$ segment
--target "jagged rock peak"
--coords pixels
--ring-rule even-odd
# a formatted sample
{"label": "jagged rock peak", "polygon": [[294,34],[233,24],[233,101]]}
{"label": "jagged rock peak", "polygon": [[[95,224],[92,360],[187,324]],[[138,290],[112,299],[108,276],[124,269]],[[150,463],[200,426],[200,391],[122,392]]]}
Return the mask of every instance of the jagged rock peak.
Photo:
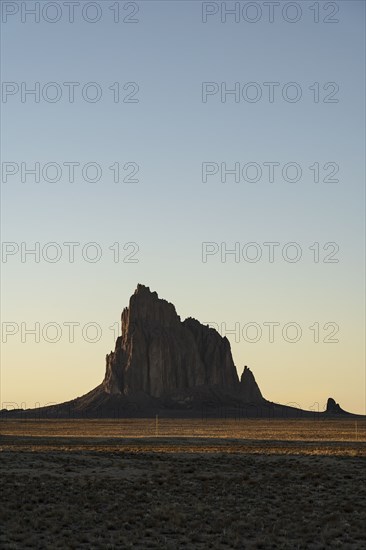
{"label": "jagged rock peak", "polygon": [[249,402],[253,402],[260,401],[263,397],[252,372],[247,366],[244,366],[244,369],[240,379],[241,392],[245,400]]}
{"label": "jagged rock peak", "polygon": [[340,406],[334,399],[330,397],[327,401],[326,411],[327,413],[336,414],[344,413],[343,409]]}
{"label": "jagged rock peak", "polygon": [[129,307],[124,309],[122,313],[122,332],[128,327],[131,322],[133,323],[137,322],[142,323],[160,324],[164,326],[169,326],[180,320],[180,318],[177,314],[173,304],[159,297],[156,291],[150,291],[149,287],[139,283],[134,293],[130,298]]}
{"label": "jagged rock peak", "polygon": [[134,295],[138,294],[139,295],[152,295],[154,298],[158,298],[158,295],[156,291],[150,291],[150,288],[147,286],[140,283],[138,283],[136,288],[134,292]]}

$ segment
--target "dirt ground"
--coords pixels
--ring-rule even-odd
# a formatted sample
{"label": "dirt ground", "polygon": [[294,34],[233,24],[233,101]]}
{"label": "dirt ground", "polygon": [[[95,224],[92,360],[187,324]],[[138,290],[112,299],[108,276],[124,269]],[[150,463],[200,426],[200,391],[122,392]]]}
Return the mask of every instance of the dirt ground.
{"label": "dirt ground", "polygon": [[283,549],[348,548],[360,549],[366,547],[366,423],[350,421],[282,421],[244,420],[195,421],[148,419],[144,420],[112,421],[19,421],[5,420],[0,423],[0,526],[0,547],[6,549],[157,549],[227,549],[276,548]]}

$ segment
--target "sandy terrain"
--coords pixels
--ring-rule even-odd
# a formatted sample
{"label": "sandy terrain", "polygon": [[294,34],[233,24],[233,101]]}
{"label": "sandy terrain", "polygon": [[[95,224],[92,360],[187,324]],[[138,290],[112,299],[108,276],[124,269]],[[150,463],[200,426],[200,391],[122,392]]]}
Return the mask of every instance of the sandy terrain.
{"label": "sandy terrain", "polygon": [[1,472],[0,547],[7,549],[36,548],[154,549],[305,548],[363,548],[366,544],[366,423],[359,420],[356,431],[355,421],[203,421],[163,420],[150,419],[122,421],[1,421],[0,426]]}

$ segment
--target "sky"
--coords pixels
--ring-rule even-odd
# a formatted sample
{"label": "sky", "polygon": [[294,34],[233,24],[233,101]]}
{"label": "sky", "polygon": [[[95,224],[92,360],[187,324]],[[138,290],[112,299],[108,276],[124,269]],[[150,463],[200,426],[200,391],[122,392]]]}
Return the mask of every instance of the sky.
{"label": "sky", "polygon": [[214,327],[229,338],[239,377],[245,364],[251,368],[266,399],[321,411],[331,395],[344,409],[365,415],[365,244],[364,240],[365,118],[365,4],[361,1],[316,2],[204,2],[192,1],[84,2],[2,2],[1,45],[1,95],[2,299],[1,407],[31,407],[66,401],[86,393],[103,380],[106,354],[113,350],[122,311],[139,282],[175,304],[181,319],[191,316]]}

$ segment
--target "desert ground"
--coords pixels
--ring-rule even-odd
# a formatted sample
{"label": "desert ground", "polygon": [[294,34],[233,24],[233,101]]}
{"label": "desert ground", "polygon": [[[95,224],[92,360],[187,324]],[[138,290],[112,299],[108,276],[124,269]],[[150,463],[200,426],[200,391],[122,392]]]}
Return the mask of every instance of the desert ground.
{"label": "desert ground", "polygon": [[170,549],[321,549],[326,548],[359,549],[366,547],[366,422],[351,420],[161,420],[153,418],[133,420],[4,420],[0,422],[1,477],[0,532],[0,547],[6,549]]}

